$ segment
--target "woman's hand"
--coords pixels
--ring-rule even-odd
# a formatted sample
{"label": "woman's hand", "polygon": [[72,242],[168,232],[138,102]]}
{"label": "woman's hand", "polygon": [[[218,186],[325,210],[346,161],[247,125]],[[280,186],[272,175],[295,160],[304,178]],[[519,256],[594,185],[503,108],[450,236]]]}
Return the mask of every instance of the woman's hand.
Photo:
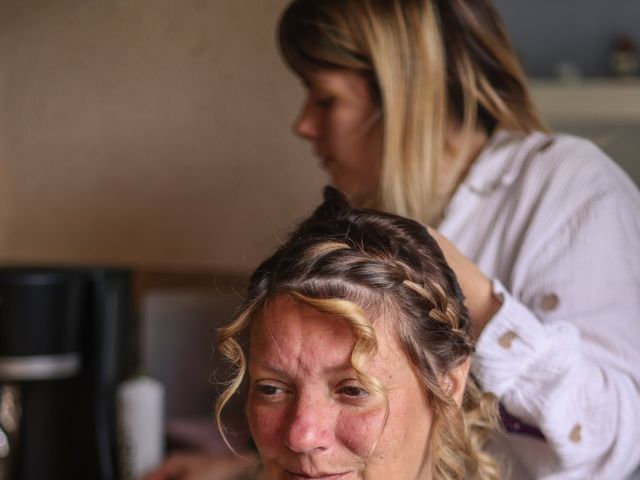
{"label": "woman's hand", "polygon": [[493,293],[491,280],[485,276],[475,264],[464,255],[447,239],[434,229],[428,228],[430,234],[435,238],[443,252],[447,261],[456,275],[465,297],[464,302],[469,311],[471,322],[471,335],[476,341],[486,325],[500,308],[502,303]]}
{"label": "woman's hand", "polygon": [[193,453],[177,453],[170,455],[164,463],[157,469],[146,476],[144,480],[231,480],[244,471],[254,467],[257,463],[257,459],[254,457],[213,456],[205,453]]}

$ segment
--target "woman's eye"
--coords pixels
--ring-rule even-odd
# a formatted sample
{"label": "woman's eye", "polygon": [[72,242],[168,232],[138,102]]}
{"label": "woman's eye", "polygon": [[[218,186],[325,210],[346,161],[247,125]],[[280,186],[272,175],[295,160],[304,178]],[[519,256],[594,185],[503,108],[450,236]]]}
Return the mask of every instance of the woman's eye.
{"label": "woman's eye", "polygon": [[257,392],[263,395],[268,396],[273,396],[283,392],[284,390],[281,388],[273,385],[265,384],[257,384],[256,387]]}
{"label": "woman's eye", "polygon": [[339,393],[343,394],[350,397],[361,397],[366,396],[368,395],[368,391],[360,387],[356,386],[352,386],[348,385],[349,386],[344,386],[339,389]]}
{"label": "woman's eye", "polygon": [[317,99],[315,103],[318,107],[322,108],[326,108],[330,107],[333,103],[334,101],[334,97],[330,96],[326,97],[325,97]]}

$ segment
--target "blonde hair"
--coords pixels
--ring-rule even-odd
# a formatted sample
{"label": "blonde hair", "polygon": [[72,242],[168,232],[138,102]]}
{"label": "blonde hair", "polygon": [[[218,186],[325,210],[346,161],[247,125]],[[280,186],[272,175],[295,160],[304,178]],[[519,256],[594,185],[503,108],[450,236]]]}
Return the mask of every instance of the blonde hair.
{"label": "blonde hair", "polygon": [[[436,223],[457,181],[465,168],[472,135],[479,127],[489,131],[498,126],[524,134],[546,128],[536,112],[525,84],[525,78],[502,23],[489,0],[294,0],[283,14],[279,29],[279,42],[284,58],[296,73],[306,79],[319,70],[344,69],[357,71],[369,78],[380,103],[384,125],[384,141],[383,164],[377,198],[371,200],[378,208],[432,224]],[[463,141],[451,162],[443,166],[451,120],[460,124]]]}
{"label": "blonde hair", "polygon": [[322,312],[342,317],[348,321],[355,339],[351,360],[355,372],[363,385],[384,400],[387,407],[383,429],[389,412],[384,387],[362,369],[363,361],[377,349],[377,342],[372,319],[383,319],[391,326],[423,385],[433,413],[432,442],[433,473],[435,479],[500,479],[499,469],[491,457],[483,451],[483,445],[497,424],[496,402],[493,396],[481,393],[472,378],[468,380],[461,409],[441,384],[442,376],[456,368],[472,354],[474,348],[469,335],[470,323],[459,286],[436,242],[419,223],[402,217],[365,210],[351,209],[342,195],[334,189],[326,188],[324,202],[309,219],[304,222],[281,248],[255,271],[251,279],[247,299],[234,321],[219,331],[219,346],[222,353],[235,367],[236,371],[228,387],[218,399],[215,411],[218,428],[224,433],[221,417],[222,410],[239,388],[246,373],[246,351],[249,343],[240,339],[253,321],[261,317],[276,296],[289,295],[298,301]]}

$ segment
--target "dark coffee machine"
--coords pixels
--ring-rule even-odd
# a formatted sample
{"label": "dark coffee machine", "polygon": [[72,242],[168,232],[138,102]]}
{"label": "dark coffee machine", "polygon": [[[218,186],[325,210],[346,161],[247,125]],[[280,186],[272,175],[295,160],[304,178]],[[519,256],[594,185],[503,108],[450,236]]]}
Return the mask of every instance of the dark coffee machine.
{"label": "dark coffee machine", "polygon": [[130,275],[126,270],[105,269],[0,268],[0,480],[38,480],[81,479],[112,480],[118,478],[118,451],[116,437],[115,396],[117,387],[124,377],[127,357],[127,335],[129,312]]}

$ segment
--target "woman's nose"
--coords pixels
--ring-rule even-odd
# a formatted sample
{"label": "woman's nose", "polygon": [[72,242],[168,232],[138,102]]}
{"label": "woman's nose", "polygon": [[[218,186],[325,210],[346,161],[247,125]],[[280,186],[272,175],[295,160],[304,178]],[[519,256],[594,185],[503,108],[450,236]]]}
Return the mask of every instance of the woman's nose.
{"label": "woman's nose", "polygon": [[285,435],[285,442],[288,448],[297,453],[308,453],[322,451],[329,448],[335,437],[335,425],[334,416],[330,405],[323,405],[324,402],[310,399],[299,398],[296,403]]}
{"label": "woman's nose", "polygon": [[314,112],[313,106],[310,101],[306,101],[293,126],[293,130],[295,134],[307,140],[313,140],[317,138],[319,133],[317,116]]}

